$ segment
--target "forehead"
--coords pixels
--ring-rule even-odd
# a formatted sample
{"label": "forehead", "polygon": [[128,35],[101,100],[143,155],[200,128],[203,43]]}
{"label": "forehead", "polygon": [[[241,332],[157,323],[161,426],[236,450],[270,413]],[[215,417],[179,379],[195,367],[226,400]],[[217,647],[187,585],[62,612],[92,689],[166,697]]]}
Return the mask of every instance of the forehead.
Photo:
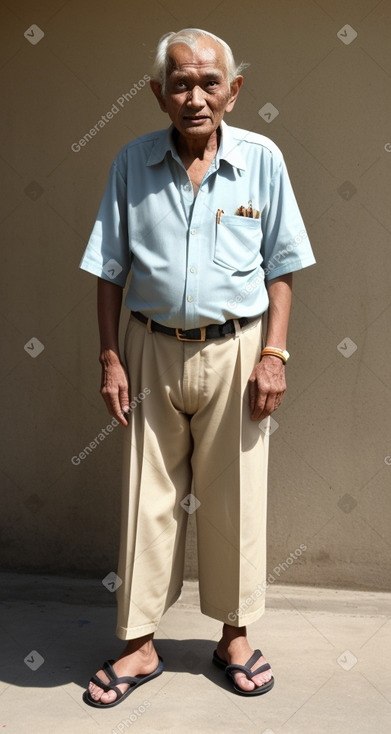
{"label": "forehead", "polygon": [[193,49],[182,43],[173,44],[168,50],[168,59],[167,70],[168,76],[175,71],[191,72],[198,71],[206,72],[206,70],[217,69],[227,75],[227,69],[224,50],[220,44],[212,39],[201,37]]}

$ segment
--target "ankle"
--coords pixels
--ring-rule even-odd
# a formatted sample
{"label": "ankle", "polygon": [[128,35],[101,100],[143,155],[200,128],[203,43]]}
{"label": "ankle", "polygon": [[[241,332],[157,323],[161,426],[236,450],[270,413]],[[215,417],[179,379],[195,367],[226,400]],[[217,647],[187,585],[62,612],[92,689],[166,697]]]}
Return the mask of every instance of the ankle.
{"label": "ankle", "polygon": [[224,623],[222,633],[222,637],[226,643],[229,643],[236,639],[241,638],[247,638],[247,630],[245,626],[241,627],[234,627],[230,625]]}
{"label": "ankle", "polygon": [[144,656],[148,657],[153,653],[155,649],[153,643],[153,633],[142,637],[129,640],[123,653],[124,656],[132,654],[137,652]]}

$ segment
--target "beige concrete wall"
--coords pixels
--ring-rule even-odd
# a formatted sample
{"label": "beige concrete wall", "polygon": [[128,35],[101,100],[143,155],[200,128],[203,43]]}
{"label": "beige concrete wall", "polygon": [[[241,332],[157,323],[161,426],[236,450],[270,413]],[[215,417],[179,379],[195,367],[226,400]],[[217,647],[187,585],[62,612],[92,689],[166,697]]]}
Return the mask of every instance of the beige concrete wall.
{"label": "beige concrete wall", "polygon": [[[390,256],[391,210],[389,203],[391,155],[390,98],[391,55],[390,51],[391,3],[374,0],[262,0],[181,2],[174,0],[134,2],[97,0],[4,0],[0,5],[0,80],[2,113],[0,218],[2,233],[2,296],[0,312],[3,354],[0,385],[3,429],[1,447],[1,556],[4,569],[104,575],[116,567],[121,440],[121,428],[114,429],[78,466],[70,462],[110,421],[98,392],[100,378],[95,307],[95,279],[78,270],[78,262],[90,232],[113,156],[126,141],[168,123],[146,85],[120,107],[117,100],[148,74],[155,45],[161,33],[193,24],[221,35],[233,46],[237,59],[251,62],[238,103],[228,122],[268,135],[283,149],[319,264],[297,275],[289,344],[288,393],[275,418],[279,425],[271,437],[269,524],[269,568],[272,576],[285,582],[390,589],[391,465],[391,430]],[[71,149],[115,104],[120,109],[78,153]],[[279,114],[268,122],[258,111],[271,102]],[[193,533],[189,542],[188,574],[195,574]],[[308,550],[295,554],[302,543]]]}

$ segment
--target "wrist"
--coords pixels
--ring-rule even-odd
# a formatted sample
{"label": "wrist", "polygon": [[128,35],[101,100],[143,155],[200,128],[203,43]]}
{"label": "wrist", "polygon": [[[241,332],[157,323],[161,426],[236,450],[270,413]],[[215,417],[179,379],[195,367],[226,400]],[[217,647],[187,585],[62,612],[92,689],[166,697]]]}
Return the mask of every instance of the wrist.
{"label": "wrist", "polygon": [[281,349],[281,348],[268,345],[262,349],[261,354],[261,358],[265,356],[272,357],[282,360],[285,365],[290,356],[288,351],[285,349]]}
{"label": "wrist", "polygon": [[109,348],[105,349],[102,349],[99,356],[99,362],[103,367],[107,367],[111,365],[118,364],[121,362],[119,352],[120,351],[115,349]]}

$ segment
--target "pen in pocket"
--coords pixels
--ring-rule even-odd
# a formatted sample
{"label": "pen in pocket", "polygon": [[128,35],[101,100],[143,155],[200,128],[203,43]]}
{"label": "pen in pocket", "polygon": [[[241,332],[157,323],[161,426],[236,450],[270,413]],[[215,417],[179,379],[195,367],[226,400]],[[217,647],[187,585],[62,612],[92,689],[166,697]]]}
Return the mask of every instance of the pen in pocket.
{"label": "pen in pocket", "polygon": [[260,213],[257,209],[253,210],[252,200],[249,200],[247,208],[242,205],[238,207],[236,211],[235,210],[235,215],[255,219],[259,219],[260,215]]}

